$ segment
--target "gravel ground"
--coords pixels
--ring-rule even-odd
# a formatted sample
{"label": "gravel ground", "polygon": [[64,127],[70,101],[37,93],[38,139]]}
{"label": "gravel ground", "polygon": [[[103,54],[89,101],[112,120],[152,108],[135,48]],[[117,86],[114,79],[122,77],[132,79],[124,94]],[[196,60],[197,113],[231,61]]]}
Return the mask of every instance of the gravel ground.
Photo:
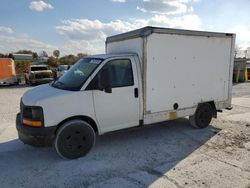
{"label": "gravel ground", "polygon": [[211,124],[208,128],[201,130],[192,128],[186,119],[184,119],[116,132],[108,134],[98,137],[95,147],[86,157],[75,160],[63,160],[58,156],[53,148],[35,148],[23,144],[17,138],[17,133],[15,127],[15,116],[19,109],[20,98],[24,92],[31,88],[22,86],[14,87],[0,87],[0,178],[0,188],[19,187],[97,187],[103,188],[118,187],[216,187],[245,187],[250,188],[250,91],[250,83],[243,84],[238,84],[233,86],[233,110],[230,111],[226,110],[218,114],[218,119],[213,120]]}

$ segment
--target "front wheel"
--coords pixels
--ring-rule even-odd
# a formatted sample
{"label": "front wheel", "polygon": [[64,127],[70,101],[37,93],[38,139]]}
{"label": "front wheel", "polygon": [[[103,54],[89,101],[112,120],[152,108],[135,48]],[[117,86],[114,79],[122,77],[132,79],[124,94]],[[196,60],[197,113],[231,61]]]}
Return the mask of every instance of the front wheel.
{"label": "front wheel", "polygon": [[80,120],[71,120],[62,125],[58,131],[56,136],[55,143],[55,147],[57,152],[62,158],[73,159],[79,158],[86,155],[91,149],[93,146],[95,142],[95,133],[93,129],[87,122]]}
{"label": "front wheel", "polygon": [[190,124],[195,127],[200,128],[206,128],[210,123],[212,119],[213,115],[213,110],[210,104],[208,103],[202,103],[204,104],[199,104],[194,115],[189,117]]}

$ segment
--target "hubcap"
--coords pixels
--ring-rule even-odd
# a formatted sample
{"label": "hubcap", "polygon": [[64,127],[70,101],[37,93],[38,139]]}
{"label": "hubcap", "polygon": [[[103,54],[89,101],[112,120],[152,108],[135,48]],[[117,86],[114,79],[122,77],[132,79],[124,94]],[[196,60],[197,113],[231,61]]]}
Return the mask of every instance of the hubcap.
{"label": "hubcap", "polygon": [[78,131],[73,131],[75,132],[72,132],[66,136],[66,141],[65,139],[66,143],[65,144],[68,149],[72,151],[81,150],[85,145],[86,137],[82,132]]}
{"label": "hubcap", "polygon": [[198,112],[197,117],[197,122],[198,120],[199,124],[204,125],[206,125],[210,123],[211,118],[211,114],[209,109],[205,108],[201,108]]}

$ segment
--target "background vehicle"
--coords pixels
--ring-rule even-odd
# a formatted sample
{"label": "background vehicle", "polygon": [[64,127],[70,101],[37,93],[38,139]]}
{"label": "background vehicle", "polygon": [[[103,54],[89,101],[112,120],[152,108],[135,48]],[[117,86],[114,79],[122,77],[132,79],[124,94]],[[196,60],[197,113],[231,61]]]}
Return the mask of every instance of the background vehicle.
{"label": "background vehicle", "polygon": [[[108,132],[136,126],[140,126],[189,116],[192,125],[199,128],[204,128],[208,126],[212,118],[217,116],[217,111],[231,106],[232,78],[235,34],[217,33],[146,27],[141,29],[107,38],[106,43],[106,50],[107,54],[91,56],[82,59],[77,63],[63,76],[50,85],[44,85],[28,91],[23,95],[21,103],[21,115],[17,115],[17,128],[20,139],[25,143],[33,145],[49,145],[54,144],[59,155],[66,158],[77,158],[86,155],[95,143],[95,134],[100,135]],[[62,103],[65,108],[60,108]]]}
{"label": "background vehicle", "polygon": [[15,67],[15,63],[14,63],[13,59],[9,58],[0,58],[0,84],[9,85],[13,85],[19,84],[19,81],[16,75]]}
{"label": "background vehicle", "polygon": [[52,72],[47,65],[31,65],[28,70],[25,71],[25,80],[26,84],[32,85],[35,84],[47,83],[53,81],[53,74]]}
{"label": "background vehicle", "polygon": [[250,81],[250,63],[247,63],[246,70],[247,68],[247,80]]}
{"label": "background vehicle", "polygon": [[61,77],[62,76],[70,69],[70,65],[59,65],[57,69],[56,70],[57,78]]}

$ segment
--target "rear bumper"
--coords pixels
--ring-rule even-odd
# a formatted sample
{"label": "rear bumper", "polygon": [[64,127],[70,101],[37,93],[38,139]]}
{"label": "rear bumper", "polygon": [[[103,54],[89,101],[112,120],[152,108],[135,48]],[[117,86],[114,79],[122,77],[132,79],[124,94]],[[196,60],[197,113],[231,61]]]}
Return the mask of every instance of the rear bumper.
{"label": "rear bumper", "polygon": [[14,84],[18,83],[18,80],[16,76],[13,76],[0,80],[0,85],[5,85]]}
{"label": "rear bumper", "polygon": [[25,144],[26,144],[39,147],[51,146],[53,144],[57,127],[56,126],[50,127],[42,127],[40,128],[27,126],[22,124],[20,114],[17,114],[16,119],[16,127],[18,134],[19,139]]}

